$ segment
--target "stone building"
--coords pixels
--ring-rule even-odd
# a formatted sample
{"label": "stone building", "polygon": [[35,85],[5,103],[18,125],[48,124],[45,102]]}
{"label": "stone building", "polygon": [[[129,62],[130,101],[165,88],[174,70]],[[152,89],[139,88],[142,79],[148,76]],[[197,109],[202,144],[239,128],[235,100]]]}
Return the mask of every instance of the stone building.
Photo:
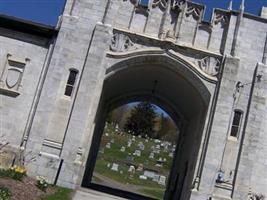
{"label": "stone building", "polygon": [[[264,7],[259,17],[244,12],[244,0],[238,11],[233,11],[230,5],[228,10],[214,9],[211,21],[203,21],[205,6],[184,0],[67,0],[64,11],[55,28],[0,15],[0,101],[1,141],[6,151],[1,153],[2,165],[18,161],[21,154],[31,176],[42,175],[59,185],[79,189],[88,187],[87,193],[94,192],[90,183],[93,167],[106,112],[111,108],[135,100],[143,100],[147,99],[155,82],[157,83],[153,102],[166,110],[174,120],[182,122],[182,130],[174,158],[174,164],[165,195],[165,199],[197,200],[218,199],[235,199],[246,200],[257,194],[267,195],[267,107],[266,103],[267,87],[267,47],[266,43],[267,23],[267,11]],[[100,199],[112,199],[106,192],[119,197],[125,194],[110,190],[98,192]]]}

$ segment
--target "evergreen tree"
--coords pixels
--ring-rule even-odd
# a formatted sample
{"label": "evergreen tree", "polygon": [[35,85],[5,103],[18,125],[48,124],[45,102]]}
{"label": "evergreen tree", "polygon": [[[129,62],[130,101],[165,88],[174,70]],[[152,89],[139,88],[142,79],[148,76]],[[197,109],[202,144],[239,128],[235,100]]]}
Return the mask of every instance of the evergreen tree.
{"label": "evergreen tree", "polygon": [[155,111],[153,110],[155,109],[153,105],[151,103],[147,102],[142,102],[140,103],[132,109],[131,114],[127,119],[126,123],[124,127],[125,130],[131,132],[131,133],[136,135],[140,135],[143,137],[146,135],[150,136],[148,137],[153,137],[154,133],[154,131],[155,119],[157,115]]}

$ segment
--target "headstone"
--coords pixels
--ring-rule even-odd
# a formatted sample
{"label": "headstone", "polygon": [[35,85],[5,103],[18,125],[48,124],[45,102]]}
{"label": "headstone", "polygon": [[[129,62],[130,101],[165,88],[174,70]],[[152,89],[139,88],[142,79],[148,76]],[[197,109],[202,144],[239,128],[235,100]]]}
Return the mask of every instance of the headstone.
{"label": "headstone", "polygon": [[107,143],[106,146],[107,149],[110,149],[111,147],[111,143]]}
{"label": "headstone", "polygon": [[125,152],[125,148],[126,149],[123,145],[120,150],[121,152]]}
{"label": "headstone", "polygon": [[141,138],[141,135],[138,135],[138,138]]}
{"label": "headstone", "polygon": [[114,139],[112,138],[110,142],[110,143],[114,143]]}
{"label": "headstone", "polygon": [[109,135],[106,131],[105,136],[107,136],[108,138]]}
{"label": "headstone", "polygon": [[139,142],[138,147],[139,149],[143,151],[145,148],[145,144],[144,146],[143,142]]}
{"label": "headstone", "polygon": [[138,171],[143,171],[144,167],[143,168],[143,164],[139,164],[137,170]]}
{"label": "headstone", "polygon": [[168,156],[172,158],[173,157],[173,153],[171,151]]}
{"label": "headstone", "polygon": [[139,179],[143,180],[147,180],[147,177],[143,175],[141,175],[140,174]]}
{"label": "headstone", "polygon": [[153,181],[158,182],[159,181],[159,177],[161,177],[157,174],[155,174],[152,180]]}
{"label": "headstone", "polygon": [[111,169],[113,171],[118,171],[118,169],[119,165],[115,163],[113,163]]}
{"label": "headstone", "polygon": [[158,184],[165,186],[166,182],[166,177],[164,176],[160,176],[159,179]]}
{"label": "headstone", "polygon": [[145,139],[145,142],[148,143],[150,141],[147,139]]}
{"label": "headstone", "polygon": [[132,143],[132,142],[131,138],[129,141],[128,139],[127,146],[127,147],[131,147]]}
{"label": "headstone", "polygon": [[135,167],[132,165],[131,165],[128,170],[129,173],[134,173],[135,171]]}
{"label": "headstone", "polygon": [[154,153],[152,151],[149,156],[150,159],[154,159]]}
{"label": "headstone", "polygon": [[155,143],[159,143],[162,142],[158,139],[155,139],[154,141]]}
{"label": "headstone", "polygon": [[111,164],[109,162],[107,165],[107,168],[110,168]]}
{"label": "headstone", "polygon": [[154,171],[145,170],[144,172],[144,176],[148,177],[149,178],[153,179],[156,174]]}
{"label": "headstone", "polygon": [[119,131],[119,127],[118,124],[116,124],[115,129],[116,133],[117,132]]}
{"label": "headstone", "polygon": [[140,157],[141,155],[141,151],[139,150],[135,150],[134,154],[133,155]]}

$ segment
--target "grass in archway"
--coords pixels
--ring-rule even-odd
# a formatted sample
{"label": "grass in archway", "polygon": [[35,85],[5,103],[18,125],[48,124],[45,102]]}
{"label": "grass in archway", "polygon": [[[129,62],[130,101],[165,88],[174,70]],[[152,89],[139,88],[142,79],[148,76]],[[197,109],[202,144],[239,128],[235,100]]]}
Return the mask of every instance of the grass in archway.
{"label": "grass in archway", "polygon": [[163,199],[165,190],[159,190],[161,189],[156,190],[150,189],[142,189],[138,191],[141,191],[139,192],[145,194],[149,196],[159,200]]}
{"label": "grass in archway", "polygon": [[71,189],[55,186],[56,190],[56,192],[55,193],[48,196],[42,198],[42,200],[71,200],[72,198],[72,194],[73,190]]}
{"label": "grass in archway", "polygon": [[[161,147],[161,151],[159,154],[155,153],[153,159],[149,158],[149,156],[152,151],[152,147],[161,144],[160,142],[155,142],[155,140],[151,138],[144,139],[146,138],[135,137],[135,140],[129,148],[127,145],[128,141],[134,137],[129,134],[122,131],[115,131],[114,127],[108,124],[105,128],[103,135],[101,139],[100,150],[98,154],[92,179],[94,183],[102,184],[109,186],[120,187],[120,184],[126,190],[159,199],[163,199],[164,194],[165,190],[165,186],[161,185],[150,178],[146,180],[140,179],[139,176],[144,175],[144,171],[137,171],[137,169],[134,174],[130,174],[128,171],[131,165],[135,166],[136,169],[141,163],[144,167],[144,170],[147,170],[156,172],[160,175],[165,175],[168,179],[168,175],[170,171],[172,162],[172,157],[168,156],[171,150],[165,151],[163,147]],[[141,156],[134,156],[133,154],[135,150],[139,149],[138,145],[141,141],[145,145],[145,149],[142,151]],[[165,158],[166,162],[164,163],[163,167],[158,167],[156,166],[158,158]],[[119,165],[118,171],[112,171],[111,167],[114,162]],[[106,143],[111,143],[111,148],[106,148]],[[125,152],[122,152],[120,148],[124,146],[125,148]],[[129,159],[130,156],[133,159]],[[166,179],[166,184],[168,181]]]}

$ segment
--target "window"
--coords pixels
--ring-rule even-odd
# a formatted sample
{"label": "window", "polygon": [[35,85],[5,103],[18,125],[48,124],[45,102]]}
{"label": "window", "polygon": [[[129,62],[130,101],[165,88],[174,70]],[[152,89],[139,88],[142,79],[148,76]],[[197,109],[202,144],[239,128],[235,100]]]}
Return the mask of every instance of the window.
{"label": "window", "polygon": [[139,5],[143,7],[148,7],[149,5],[149,0],[139,0]]}
{"label": "window", "polygon": [[65,90],[65,93],[63,93],[67,96],[71,96],[73,91],[76,80],[76,77],[78,73],[78,71],[74,69],[70,69],[70,71],[67,83]]}
{"label": "window", "polygon": [[235,110],[232,124],[230,136],[234,137],[238,137],[238,136],[240,129],[241,123],[243,112],[239,110]]}

